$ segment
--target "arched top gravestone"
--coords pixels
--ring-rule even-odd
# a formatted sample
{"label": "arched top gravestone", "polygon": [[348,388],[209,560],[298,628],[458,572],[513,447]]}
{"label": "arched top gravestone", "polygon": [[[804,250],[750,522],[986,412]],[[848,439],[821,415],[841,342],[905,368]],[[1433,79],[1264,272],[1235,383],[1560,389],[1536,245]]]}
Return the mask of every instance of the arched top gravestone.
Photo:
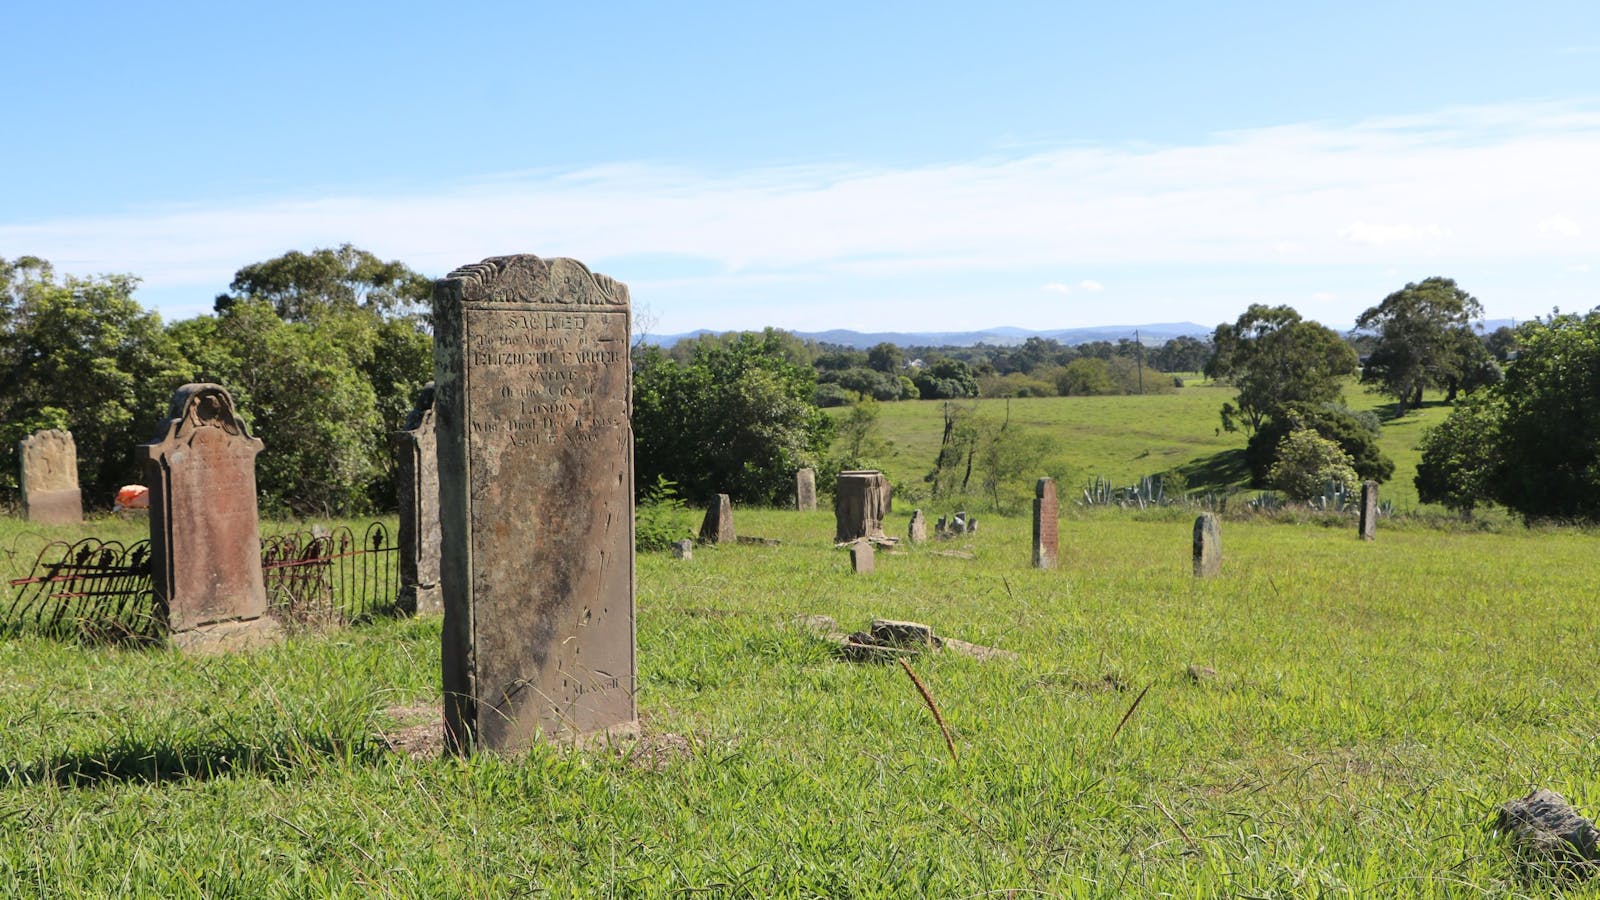
{"label": "arched top gravestone", "polygon": [[82,503],[78,480],[75,442],[70,430],[42,430],[22,439],[18,444],[21,467],[20,483],[24,520],[40,524],[75,524],[82,522]]}
{"label": "arched top gravestone", "polygon": [[254,460],[264,444],[249,433],[228,392],[218,384],[196,383],[181,386],[171,398],[167,419],[159,425],[152,442],[141,446],[150,503],[152,582],[158,614],[164,617],[174,645],[186,647],[212,643],[235,645],[277,636],[277,624],[266,617],[266,597],[262,574]]}
{"label": "arched top gravestone", "polygon": [[444,609],[442,658],[446,740],[453,750],[521,751],[536,739],[572,739],[636,728],[635,687],[632,436],[630,422],[630,321],[627,286],[590,271],[577,260],[520,255],[495,257],[457,269],[434,285],[436,421],[441,529],[440,585]]}

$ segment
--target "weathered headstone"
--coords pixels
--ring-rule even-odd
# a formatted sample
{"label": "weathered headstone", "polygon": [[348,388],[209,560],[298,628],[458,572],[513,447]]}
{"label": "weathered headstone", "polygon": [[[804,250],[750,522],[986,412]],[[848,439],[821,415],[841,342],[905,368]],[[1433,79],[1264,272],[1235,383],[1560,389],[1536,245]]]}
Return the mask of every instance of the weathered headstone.
{"label": "weathered headstone", "polygon": [[1207,512],[1201,514],[1195,521],[1193,532],[1193,568],[1195,577],[1213,577],[1219,575],[1221,570],[1222,554],[1219,521],[1214,513]]}
{"label": "weathered headstone", "polygon": [[20,485],[24,520],[34,523],[49,525],[82,523],[82,500],[78,481],[75,442],[70,431],[58,430],[43,430],[21,439],[18,448],[21,465]]}
{"label": "weathered headstone", "polygon": [[884,537],[883,520],[889,510],[891,489],[886,477],[877,470],[841,471],[836,479],[835,505],[836,527],[835,543],[844,543],[863,538],[875,539]]}
{"label": "weathered headstone", "polygon": [[672,553],[674,558],[684,560],[692,560],[693,556],[694,541],[687,539],[683,539],[673,542],[672,547]]}
{"label": "weathered headstone", "polygon": [[1371,480],[1363,481],[1361,495],[1361,503],[1359,515],[1359,535],[1362,540],[1371,541],[1375,539],[1375,535],[1378,509],[1378,482]]}
{"label": "weathered headstone", "polygon": [[701,542],[716,544],[736,542],[736,535],[732,514],[730,497],[726,494],[719,494],[708,506],[699,534]]}
{"label": "weathered headstone", "polygon": [[1033,506],[1033,547],[1032,564],[1034,568],[1053,569],[1057,565],[1059,516],[1054,478],[1044,477],[1037,480],[1036,495]]}
{"label": "weathered headstone", "polygon": [[633,462],[630,416],[630,312],[628,288],[571,260],[521,255],[492,258],[457,269],[434,285],[436,415],[442,536],[441,587],[445,612],[442,655],[446,744],[453,750],[520,751],[539,738],[563,740],[636,731]]}
{"label": "weathered headstone", "polygon": [[944,536],[947,531],[947,520],[945,516],[941,516],[936,522],[935,527],[935,534],[939,536]]}
{"label": "weathered headstone", "polygon": [[927,524],[925,515],[921,509],[915,509],[908,525],[907,538],[910,543],[924,543],[927,539]]}
{"label": "weathered headstone", "polygon": [[150,499],[152,583],[158,615],[164,618],[173,645],[184,648],[240,646],[275,639],[282,630],[267,614],[267,600],[263,578],[254,461],[264,445],[249,433],[228,392],[217,384],[201,383],[180,387],[171,398],[167,420],[160,425],[151,443],[140,446]]}
{"label": "weathered headstone", "polygon": [[875,568],[875,555],[874,548],[871,542],[865,539],[860,539],[851,543],[849,547],[853,573],[859,575],[872,573]]}
{"label": "weathered headstone", "polygon": [[977,533],[978,527],[978,519],[974,516],[968,518],[965,524],[965,532],[969,534]]}
{"label": "weathered headstone", "polygon": [[815,479],[815,471],[810,468],[800,468],[796,474],[796,508],[800,511],[815,511],[817,505]]}
{"label": "weathered headstone", "polygon": [[443,610],[439,586],[440,528],[438,498],[438,476],[434,410],[434,386],[431,381],[420,392],[401,430],[394,435],[398,466],[397,474],[401,587],[399,599],[399,608],[418,614],[438,614]]}

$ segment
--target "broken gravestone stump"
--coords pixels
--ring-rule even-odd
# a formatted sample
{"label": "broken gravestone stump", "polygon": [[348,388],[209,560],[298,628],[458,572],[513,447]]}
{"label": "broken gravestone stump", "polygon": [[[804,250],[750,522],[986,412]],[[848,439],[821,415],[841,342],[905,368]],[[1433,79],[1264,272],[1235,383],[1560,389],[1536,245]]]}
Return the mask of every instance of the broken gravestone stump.
{"label": "broken gravestone stump", "polygon": [[736,537],[731,509],[730,497],[726,494],[718,494],[714,500],[709,504],[699,533],[700,539],[703,543],[718,544],[735,542]]}
{"label": "broken gravestone stump", "polygon": [[846,634],[840,631],[836,621],[826,616],[803,616],[791,621],[836,646],[840,658],[854,662],[889,661],[902,656],[927,652],[943,651],[971,657],[983,661],[998,659],[1015,660],[1017,653],[937,635],[931,626],[921,623],[896,620],[873,619],[867,630]]}
{"label": "broken gravestone stump", "polygon": [[79,486],[75,442],[71,432],[63,430],[41,430],[21,439],[18,444],[23,519],[31,523],[49,525],[77,524],[82,522],[82,498]]}
{"label": "broken gravestone stump", "polygon": [[694,542],[689,539],[682,539],[671,543],[672,553],[674,558],[684,560],[691,560],[693,557],[693,550]]}
{"label": "broken gravestone stump", "polygon": [[1525,866],[1536,869],[1550,869],[1589,876],[1600,870],[1600,834],[1593,822],[1581,815],[1559,793],[1537,788],[1525,797],[1502,804],[1497,819],[1496,830],[1507,835],[1515,853]]}
{"label": "broken gravestone stump", "polygon": [[1193,569],[1195,577],[1210,578],[1220,574],[1222,555],[1219,522],[1215,514],[1208,512],[1201,514],[1195,521],[1193,532]]}
{"label": "broken gravestone stump", "polygon": [[841,471],[836,479],[835,500],[836,531],[835,543],[848,543],[859,539],[878,540],[884,538],[883,521],[891,507],[891,488],[885,476],[877,470]]}

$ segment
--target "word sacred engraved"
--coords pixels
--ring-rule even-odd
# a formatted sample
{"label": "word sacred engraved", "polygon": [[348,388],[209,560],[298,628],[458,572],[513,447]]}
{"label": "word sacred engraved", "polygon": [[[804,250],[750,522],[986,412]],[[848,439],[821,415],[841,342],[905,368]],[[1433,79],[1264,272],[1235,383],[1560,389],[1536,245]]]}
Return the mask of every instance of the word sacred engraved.
{"label": "word sacred engraved", "polygon": [[471,432],[480,436],[497,436],[515,447],[564,444],[580,446],[594,443],[600,436],[626,422],[626,396],[601,389],[610,378],[605,372],[624,362],[626,350],[614,333],[626,329],[626,317],[616,314],[467,307],[469,362],[474,369],[495,373],[473,390]]}

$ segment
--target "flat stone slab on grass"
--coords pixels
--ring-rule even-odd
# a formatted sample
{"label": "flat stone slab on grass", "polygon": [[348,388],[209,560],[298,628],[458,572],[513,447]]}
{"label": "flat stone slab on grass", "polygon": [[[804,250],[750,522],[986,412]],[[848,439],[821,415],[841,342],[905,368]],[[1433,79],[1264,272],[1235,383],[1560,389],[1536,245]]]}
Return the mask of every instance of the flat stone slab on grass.
{"label": "flat stone slab on grass", "polygon": [[891,661],[900,657],[928,652],[945,651],[982,660],[1014,660],[1019,657],[1013,652],[937,635],[931,626],[921,623],[897,620],[873,619],[867,630],[848,633],[841,631],[836,620],[828,616],[812,615],[790,620],[792,624],[810,631],[821,639],[837,645],[837,652],[842,659],[854,662]]}
{"label": "flat stone slab on grass", "polygon": [[1505,803],[1500,808],[1496,829],[1509,837],[1514,851],[1524,864],[1535,869],[1548,868],[1589,877],[1600,871],[1600,834],[1593,822],[1583,816],[1558,793],[1543,789],[1536,789],[1525,797]]}

